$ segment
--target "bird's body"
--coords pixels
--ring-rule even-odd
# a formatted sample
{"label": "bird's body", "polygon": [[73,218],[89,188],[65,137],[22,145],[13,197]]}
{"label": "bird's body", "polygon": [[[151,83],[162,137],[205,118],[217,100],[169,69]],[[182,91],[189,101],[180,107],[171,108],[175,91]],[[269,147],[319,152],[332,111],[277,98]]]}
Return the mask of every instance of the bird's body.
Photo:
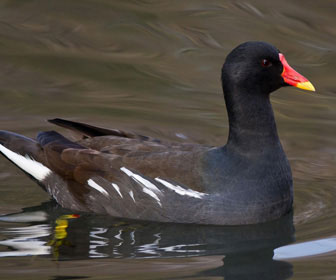
{"label": "bird's body", "polygon": [[[269,97],[271,92],[285,85],[284,79],[285,65],[280,58],[278,50],[269,44],[258,42],[248,42],[237,47],[227,58],[222,70],[222,80],[230,127],[228,143],[221,147],[208,147],[196,144],[185,144],[168,142],[117,130],[110,130],[60,119],[51,120],[51,122],[79,133],[82,137],[74,143],[53,131],[40,133],[36,141],[10,132],[0,132],[0,152],[39,182],[61,206],[75,210],[107,214],[118,217],[165,222],[171,222],[228,225],[259,223],[278,218],[291,210],[293,201],[293,187],[290,167],[280,142]],[[263,65],[265,58],[271,65]]]}

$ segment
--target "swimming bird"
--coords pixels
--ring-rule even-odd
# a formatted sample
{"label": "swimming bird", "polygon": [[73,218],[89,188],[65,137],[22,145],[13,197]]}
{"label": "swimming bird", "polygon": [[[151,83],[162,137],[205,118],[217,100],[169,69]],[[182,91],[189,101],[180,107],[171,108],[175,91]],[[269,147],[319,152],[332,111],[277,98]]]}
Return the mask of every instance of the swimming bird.
{"label": "swimming bird", "polygon": [[221,78],[229,123],[229,136],[225,145],[218,147],[204,146],[199,144],[170,142],[115,129],[102,128],[83,123],[56,118],[48,121],[82,135],[78,141],[71,141],[55,131],[40,132],[34,140],[8,131],[0,131],[0,150],[3,155],[35,180],[62,206],[77,211],[91,212],[132,219],[163,222],[228,225],[254,224],[276,219],[291,211],[293,203],[293,183],[290,166],[279,139],[269,94],[284,86],[292,86],[306,90],[315,91],[314,87],[307,79],[290,67],[284,56],[276,47],[264,42],[251,41],[239,45],[228,55],[222,68]]}

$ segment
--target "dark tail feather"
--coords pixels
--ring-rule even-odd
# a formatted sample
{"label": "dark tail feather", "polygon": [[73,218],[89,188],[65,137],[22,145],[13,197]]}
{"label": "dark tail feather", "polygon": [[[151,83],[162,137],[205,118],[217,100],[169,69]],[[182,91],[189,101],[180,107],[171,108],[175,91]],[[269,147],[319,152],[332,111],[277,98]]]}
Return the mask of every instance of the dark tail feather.
{"label": "dark tail feather", "polygon": [[7,131],[0,131],[0,144],[4,146],[6,148],[18,154],[23,155],[27,155],[34,158],[38,160],[41,156],[42,149],[40,145],[34,140],[30,138],[26,137],[22,135]]}
{"label": "dark tail feather", "polygon": [[126,133],[122,131],[97,127],[83,123],[70,121],[62,119],[57,118],[55,119],[48,120],[49,122],[57,125],[74,131],[79,132],[87,136],[92,137],[108,135],[112,135],[122,137],[134,138],[134,134]]}
{"label": "dark tail feather", "polygon": [[37,141],[39,142],[42,147],[44,147],[47,145],[51,145],[55,147],[62,147],[63,149],[67,148],[82,149],[86,149],[86,148],[76,143],[75,143],[68,139],[63,136],[57,132],[53,131],[45,131],[47,132],[42,132],[38,133],[37,137]]}

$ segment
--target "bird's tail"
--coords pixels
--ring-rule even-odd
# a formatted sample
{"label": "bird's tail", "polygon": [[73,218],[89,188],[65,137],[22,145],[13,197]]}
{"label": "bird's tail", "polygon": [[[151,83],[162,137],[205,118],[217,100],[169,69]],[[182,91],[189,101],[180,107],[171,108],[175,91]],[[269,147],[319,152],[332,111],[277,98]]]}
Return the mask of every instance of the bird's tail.
{"label": "bird's tail", "polygon": [[44,155],[43,150],[40,144],[34,140],[30,138],[14,133],[6,131],[0,131],[0,152],[10,161],[34,179],[40,182],[44,180],[51,172],[51,171],[46,165],[44,161]]}

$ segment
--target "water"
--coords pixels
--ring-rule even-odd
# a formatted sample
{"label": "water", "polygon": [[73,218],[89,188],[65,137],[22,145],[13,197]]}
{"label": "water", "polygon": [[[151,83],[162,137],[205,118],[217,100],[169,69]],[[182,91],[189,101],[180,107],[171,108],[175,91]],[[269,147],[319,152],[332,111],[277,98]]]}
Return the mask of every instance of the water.
{"label": "water", "polygon": [[211,145],[224,145],[227,135],[227,119],[219,80],[221,67],[227,53],[239,43],[250,40],[264,40],[276,45],[286,56],[289,63],[312,82],[318,94],[301,92],[292,88],[283,88],[271,97],[281,139],[292,166],[295,185],[295,205],[293,214],[268,224],[244,227],[215,227],[153,224],[86,215],[70,219],[71,211],[57,207],[39,187],[4,159],[0,159],[0,214],[8,215],[0,220],[0,278],[9,279],[165,279],[336,279],[336,191],[336,89],[334,80],[336,60],[335,1],[168,1],[10,1],[0,2],[0,63],[1,129],[10,130],[33,137],[38,131],[54,129],[45,119],[61,117],[113,128],[121,128],[169,140],[194,142]]}

